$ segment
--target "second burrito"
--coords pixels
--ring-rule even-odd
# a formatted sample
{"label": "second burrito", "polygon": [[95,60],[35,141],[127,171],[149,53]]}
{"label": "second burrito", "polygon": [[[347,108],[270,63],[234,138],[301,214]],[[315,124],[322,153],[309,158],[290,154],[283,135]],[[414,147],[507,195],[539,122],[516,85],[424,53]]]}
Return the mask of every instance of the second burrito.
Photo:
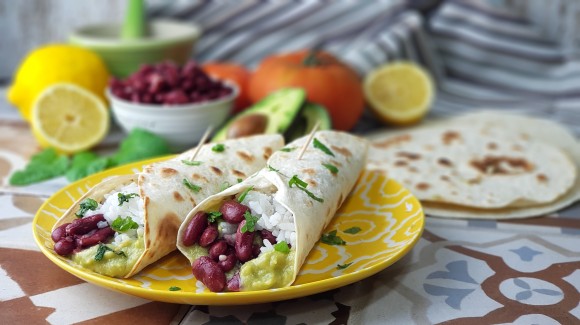
{"label": "second burrito", "polygon": [[272,155],[265,168],[245,181],[205,200],[191,211],[180,228],[177,240],[177,247],[191,262],[194,276],[212,291],[252,291],[289,286],[293,283],[305,259],[352,189],[364,167],[368,145],[366,140],[343,132],[319,131],[314,136],[300,159],[299,155],[308,137],[297,139]]}

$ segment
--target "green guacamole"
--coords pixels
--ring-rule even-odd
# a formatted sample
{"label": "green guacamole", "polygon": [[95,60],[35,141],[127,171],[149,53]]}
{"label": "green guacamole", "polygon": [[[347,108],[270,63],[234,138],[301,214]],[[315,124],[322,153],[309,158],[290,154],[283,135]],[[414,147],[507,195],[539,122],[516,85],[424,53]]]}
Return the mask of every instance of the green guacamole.
{"label": "green guacamole", "polygon": [[281,287],[290,283],[294,276],[294,268],[295,250],[293,249],[288,253],[284,253],[274,250],[262,254],[258,257],[242,265],[240,273],[241,287],[243,291],[253,291]]}
{"label": "green guacamole", "polygon": [[183,254],[188,257],[190,257],[192,261],[194,261],[200,257],[203,256],[208,256],[209,254],[208,249],[200,246],[196,244],[188,247],[183,247]]}
{"label": "green guacamole", "polygon": [[112,277],[122,277],[130,271],[144,251],[144,241],[142,236],[133,240],[127,240],[123,242],[115,247],[109,246],[117,251],[123,251],[125,256],[116,254],[108,250],[100,261],[96,261],[95,258],[99,245],[98,245],[85,249],[78,253],[72,255],[71,259],[78,264],[97,273]]}

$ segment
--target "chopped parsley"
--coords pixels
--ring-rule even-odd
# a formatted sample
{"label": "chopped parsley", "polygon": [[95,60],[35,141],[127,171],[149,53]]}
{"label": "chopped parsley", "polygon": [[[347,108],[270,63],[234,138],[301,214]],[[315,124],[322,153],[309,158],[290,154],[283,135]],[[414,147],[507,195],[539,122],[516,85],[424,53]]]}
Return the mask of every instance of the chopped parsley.
{"label": "chopped parsley", "polygon": [[220,192],[223,191],[228,188],[232,186],[231,185],[230,183],[226,181],[227,182],[223,182],[221,185],[219,190]]}
{"label": "chopped parsley", "polygon": [[240,178],[237,178],[237,182],[240,183],[244,180]]}
{"label": "chopped parsley", "polygon": [[171,286],[170,288],[169,286],[169,291],[179,291],[182,289],[179,287],[175,286]]}
{"label": "chopped parsley", "polygon": [[212,151],[217,152],[223,152],[225,149],[225,145],[223,144],[217,144],[212,147]]}
{"label": "chopped parsley", "polygon": [[333,152],[327,147],[318,140],[319,139],[314,138],[313,141],[313,146],[318,149],[329,155],[334,157],[335,156]]}
{"label": "chopped parsley", "polygon": [[259,218],[258,217],[253,215],[248,211],[247,210],[244,214],[244,215],[246,222],[242,228],[240,229],[242,233],[255,231],[255,226]]}
{"label": "chopped parsley", "polygon": [[354,234],[355,234],[361,231],[361,229],[362,228],[354,226],[356,227],[347,228],[349,229],[344,230],[345,233]]}
{"label": "chopped parsley", "polygon": [[249,186],[251,187],[246,188],[240,195],[238,198],[238,202],[243,202],[243,201],[247,195],[249,191],[251,191],[253,188],[253,186]]}
{"label": "chopped parsley", "polygon": [[186,165],[193,166],[198,166],[202,164],[202,162],[200,161],[181,160],[182,163]]}
{"label": "chopped parsley", "polygon": [[140,196],[136,193],[122,194],[124,193],[118,193],[118,200],[119,204],[117,205],[121,206],[123,203],[128,202],[130,201],[128,200],[135,197],[139,197]]}
{"label": "chopped parsley", "polygon": [[212,211],[208,212],[208,218],[207,216],[208,222],[213,223],[217,222],[222,216],[222,213],[218,211]]}
{"label": "chopped parsley", "polygon": [[322,243],[324,243],[330,245],[346,245],[346,243],[343,239],[336,235],[338,231],[334,230],[327,234],[323,234],[321,238]]}
{"label": "chopped parsley", "polygon": [[277,169],[269,165],[267,165],[267,166],[270,171],[279,172],[279,169]]}
{"label": "chopped parsley", "polygon": [[201,189],[201,187],[194,184],[193,184],[186,179],[184,177],[183,182],[183,184],[189,189],[196,193],[200,191]]}
{"label": "chopped parsley", "polygon": [[283,148],[279,150],[285,152],[290,152],[296,149],[296,147],[291,147],[287,148]]}
{"label": "chopped parsley", "polygon": [[327,164],[323,163],[321,164],[328,169],[332,174],[337,174],[339,171],[337,167],[331,164]]}
{"label": "chopped parsley", "polygon": [[119,232],[125,232],[132,229],[136,229],[140,226],[134,221],[133,221],[131,217],[127,216],[126,218],[121,218],[123,217],[119,216],[111,223],[111,228],[116,231]]}
{"label": "chopped parsley", "polygon": [[297,175],[293,175],[291,179],[289,181],[289,187],[292,188],[294,184],[295,185],[297,186],[295,187],[303,191],[311,198],[319,202],[324,202],[324,199],[318,197],[308,190],[305,188],[309,185],[308,184],[297,177]]}
{"label": "chopped parsley", "polygon": [[97,252],[94,258],[95,261],[100,261],[103,259],[104,255],[107,251],[111,251],[117,255],[120,256],[126,257],[126,254],[122,251],[116,251],[109,247],[104,244],[100,243],[99,244],[99,248],[98,246]]}
{"label": "chopped parsley", "polygon": [[337,267],[338,270],[341,270],[346,268],[353,264],[353,262],[345,264],[342,265],[338,264]]}
{"label": "chopped parsley", "polygon": [[288,253],[290,252],[290,248],[286,241],[282,241],[277,243],[273,246],[275,251],[281,252],[284,253]]}
{"label": "chopped parsley", "polygon": [[80,207],[79,211],[75,214],[77,217],[82,218],[87,211],[92,210],[96,210],[98,207],[98,202],[90,198],[86,198],[80,203]]}

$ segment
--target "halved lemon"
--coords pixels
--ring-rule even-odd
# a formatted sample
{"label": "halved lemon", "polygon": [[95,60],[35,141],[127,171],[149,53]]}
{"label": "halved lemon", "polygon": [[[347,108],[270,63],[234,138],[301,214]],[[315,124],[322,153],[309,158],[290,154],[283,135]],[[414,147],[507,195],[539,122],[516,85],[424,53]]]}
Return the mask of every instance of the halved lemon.
{"label": "halved lemon", "polygon": [[39,95],[32,108],[32,130],[37,140],[42,147],[52,147],[63,153],[73,153],[88,149],[101,142],[109,130],[109,114],[107,108],[100,98],[85,89],[70,83],[58,83],[47,88]]}
{"label": "halved lemon", "polygon": [[415,63],[403,61],[382,65],[366,75],[363,86],[366,99],[372,111],[384,122],[396,125],[408,125],[419,121],[428,113],[434,97],[434,88],[432,79],[428,72]]}

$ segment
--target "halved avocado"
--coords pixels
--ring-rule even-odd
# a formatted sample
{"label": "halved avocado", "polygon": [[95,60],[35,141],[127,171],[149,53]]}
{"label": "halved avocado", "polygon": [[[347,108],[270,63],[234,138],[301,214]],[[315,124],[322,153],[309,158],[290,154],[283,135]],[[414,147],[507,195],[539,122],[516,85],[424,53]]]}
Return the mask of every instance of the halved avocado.
{"label": "halved avocado", "polygon": [[314,103],[307,102],[304,106],[296,120],[286,133],[285,137],[288,142],[303,136],[309,134],[318,120],[320,122],[318,130],[330,130],[332,127],[332,122],[329,114],[324,106]]}
{"label": "halved avocado", "polygon": [[229,120],[213,137],[212,142],[221,141],[229,138],[233,138],[257,134],[262,134],[285,133],[292,124],[304,103],[306,98],[306,94],[304,90],[300,88],[285,88],[272,93],[268,96]]}

